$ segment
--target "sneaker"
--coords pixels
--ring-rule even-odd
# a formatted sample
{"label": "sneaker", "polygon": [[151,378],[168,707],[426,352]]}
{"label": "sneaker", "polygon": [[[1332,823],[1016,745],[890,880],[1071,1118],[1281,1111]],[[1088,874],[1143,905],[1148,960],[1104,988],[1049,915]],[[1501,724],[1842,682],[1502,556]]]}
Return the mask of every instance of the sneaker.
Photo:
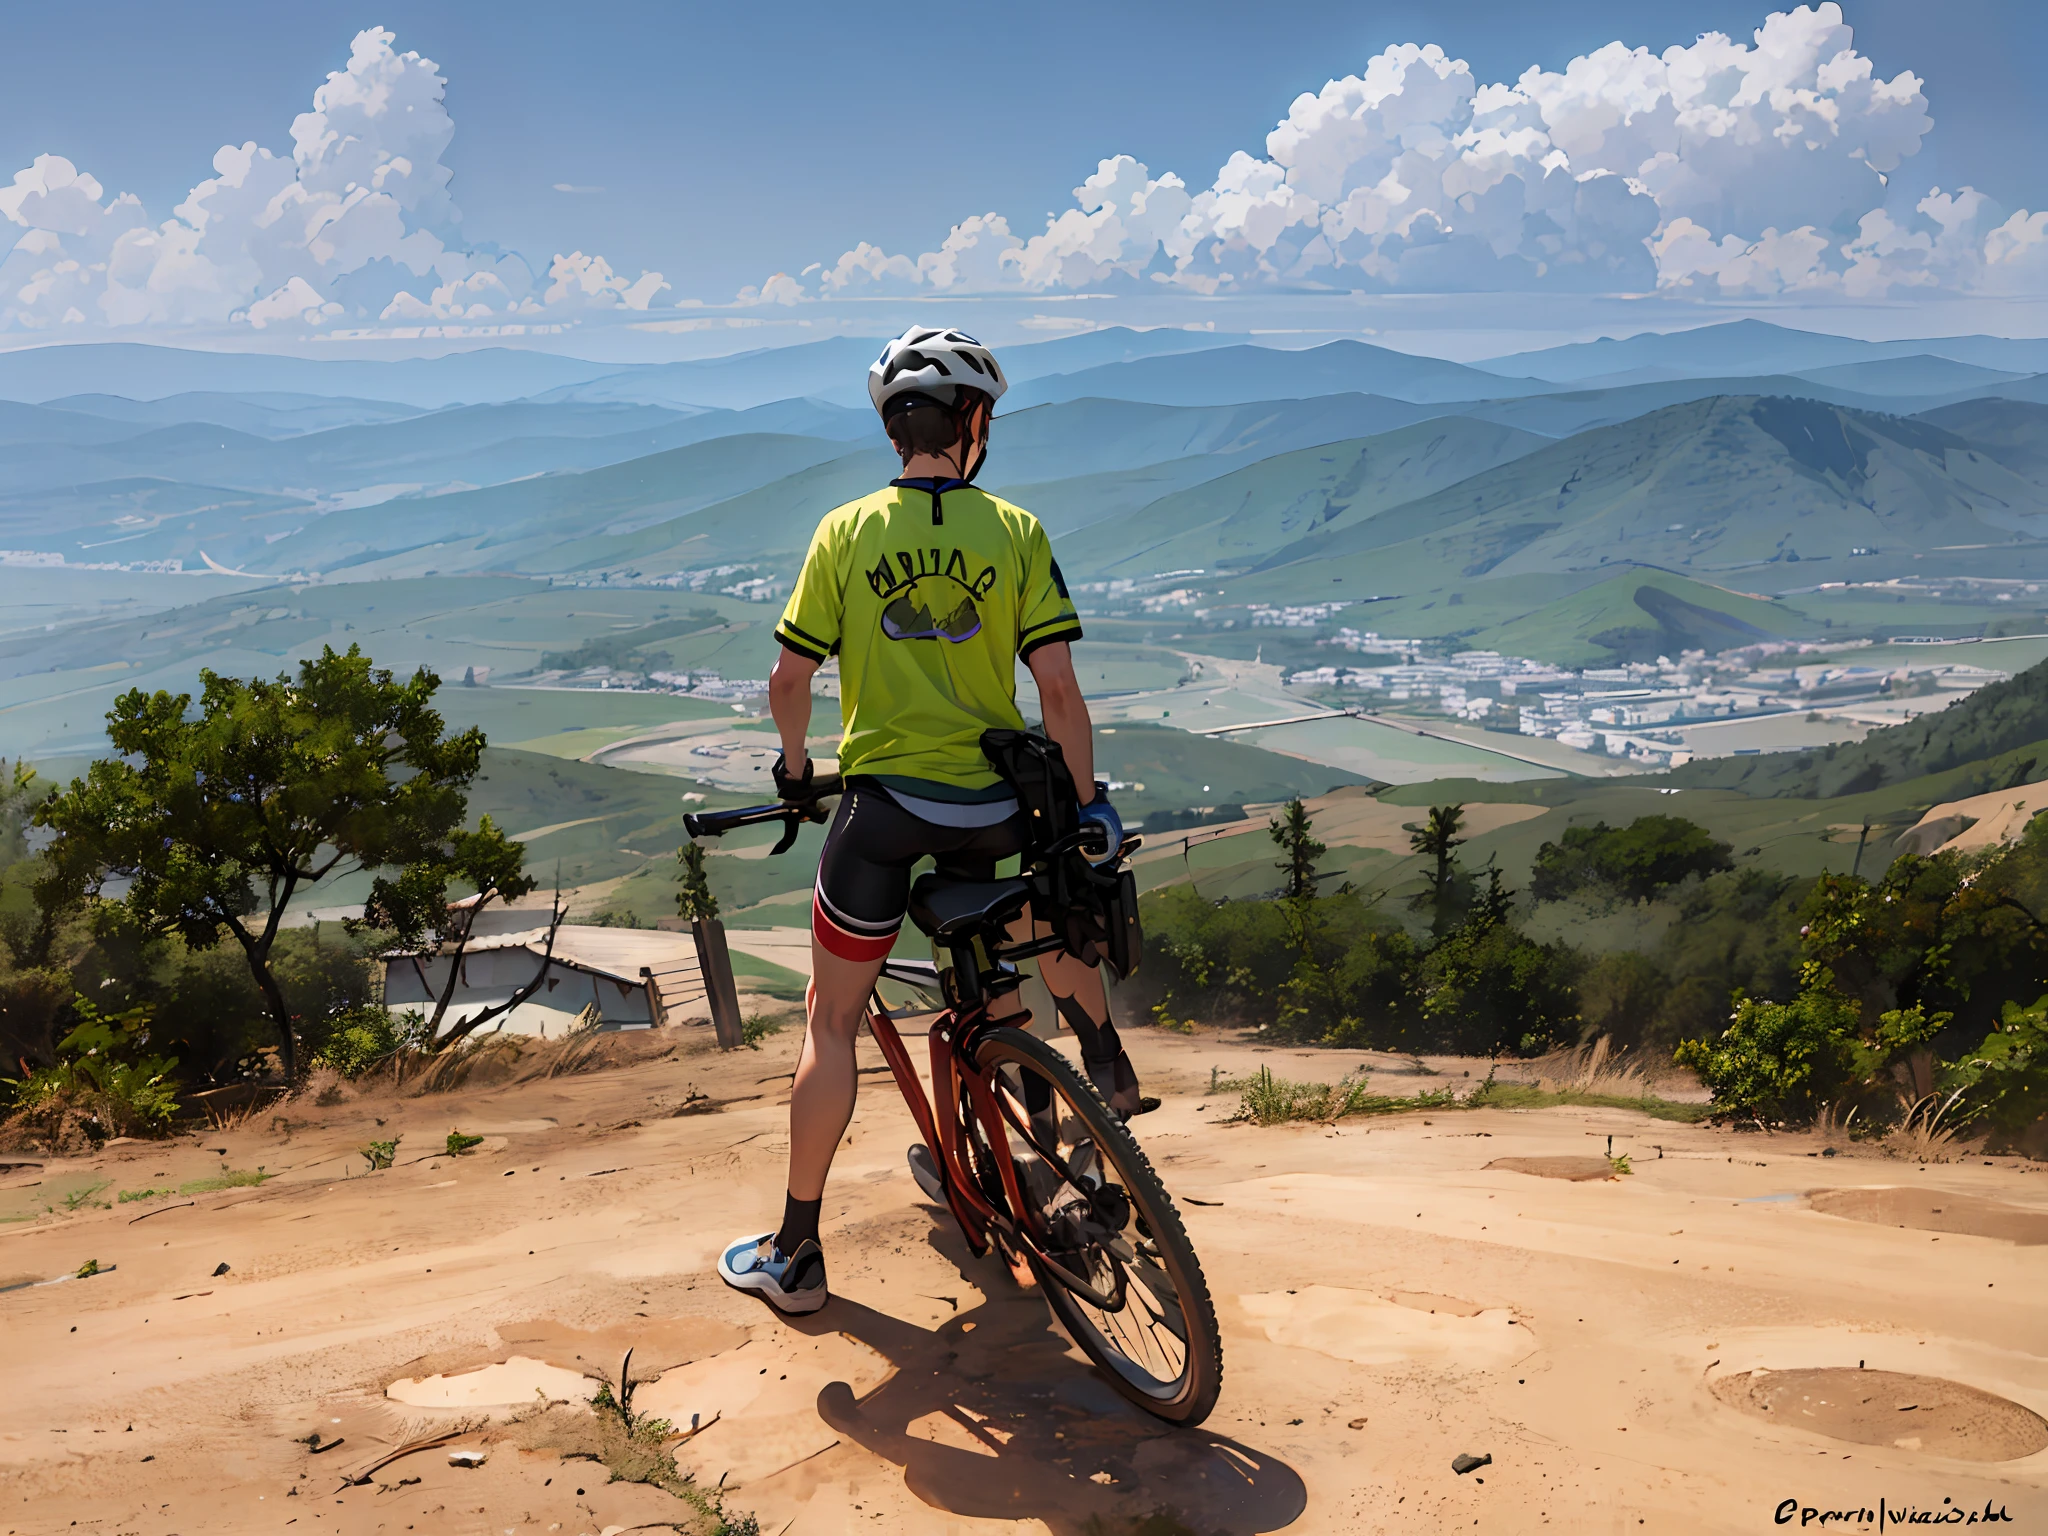
{"label": "sneaker", "polygon": [[1089,1079],[1113,1113],[1125,1120],[1157,1108],[1160,1100],[1140,1095],[1138,1077],[1127,1053],[1121,1050],[1112,1058],[1100,1060],[1083,1055],[1083,1064]]}
{"label": "sneaker", "polygon": [[829,1297],[825,1267],[819,1245],[807,1240],[799,1244],[794,1255],[784,1256],[775,1245],[774,1231],[735,1241],[722,1252],[718,1265],[719,1278],[732,1287],[757,1293],[784,1314],[803,1314],[819,1310]]}
{"label": "sneaker", "polygon": [[935,1159],[929,1148],[922,1143],[911,1145],[907,1152],[907,1161],[915,1183],[928,1199],[942,1206],[948,1205],[941,1175]]}

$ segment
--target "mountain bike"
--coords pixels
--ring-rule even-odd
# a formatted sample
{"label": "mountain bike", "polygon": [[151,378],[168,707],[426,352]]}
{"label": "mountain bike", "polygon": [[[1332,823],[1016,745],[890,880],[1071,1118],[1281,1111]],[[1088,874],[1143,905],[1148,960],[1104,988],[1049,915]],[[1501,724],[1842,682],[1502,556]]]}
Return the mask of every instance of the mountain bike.
{"label": "mountain bike", "polygon": [[[1063,946],[1058,937],[1012,939],[1011,926],[1050,894],[1050,862],[1071,850],[1055,844],[1017,877],[981,882],[922,875],[912,887],[908,916],[933,941],[935,960],[888,959],[881,976],[943,1001],[929,1032],[932,1094],[928,1097],[878,986],[867,1019],[935,1165],[945,1202],[977,1258],[995,1248],[1012,1267],[1027,1266],[1059,1326],[1127,1400],[1173,1425],[1201,1424],[1218,1399],[1222,1368],[1220,1335],[1207,1283],[1174,1204],[1130,1131],[1066,1057],[1026,1030],[1029,1011],[991,1012],[1023,984],[1017,962]],[[822,803],[843,787],[835,776],[814,785],[815,798],[685,816],[690,836],[701,839],[779,821],[785,828],[772,853],[787,851],[802,824],[828,820]],[[1140,842],[1132,835],[1116,853],[1124,861]]]}

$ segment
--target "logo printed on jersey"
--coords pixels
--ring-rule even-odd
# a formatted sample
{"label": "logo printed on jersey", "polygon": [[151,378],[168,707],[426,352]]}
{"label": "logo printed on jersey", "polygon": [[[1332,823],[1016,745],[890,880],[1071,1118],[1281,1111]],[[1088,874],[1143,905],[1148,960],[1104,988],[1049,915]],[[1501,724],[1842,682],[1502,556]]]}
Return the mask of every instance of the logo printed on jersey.
{"label": "logo printed on jersey", "polygon": [[974,573],[963,550],[931,547],[885,555],[866,575],[871,591],[886,602],[880,626],[890,640],[940,639],[960,644],[979,633],[982,622],[977,600],[987,596],[997,582],[997,570],[991,564]]}

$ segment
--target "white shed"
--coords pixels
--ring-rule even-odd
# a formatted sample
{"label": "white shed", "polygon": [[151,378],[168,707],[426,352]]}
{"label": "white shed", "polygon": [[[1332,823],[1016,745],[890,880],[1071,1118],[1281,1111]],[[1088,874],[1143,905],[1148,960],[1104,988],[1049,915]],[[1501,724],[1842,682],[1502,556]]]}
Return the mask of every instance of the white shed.
{"label": "white shed", "polygon": [[[710,1021],[691,934],[564,923],[557,929],[552,958],[546,961],[548,903],[543,897],[507,907],[492,906],[480,915],[464,953],[446,1024],[452,1025],[477,1009],[502,1004],[531,982],[545,962],[548,977],[532,998],[483,1026],[485,1030],[550,1037],[567,1033],[587,1006],[595,1005],[606,1030],[625,1030]],[[396,950],[385,955],[384,1002],[392,1009],[417,1009],[430,1013],[449,977],[450,958]]]}

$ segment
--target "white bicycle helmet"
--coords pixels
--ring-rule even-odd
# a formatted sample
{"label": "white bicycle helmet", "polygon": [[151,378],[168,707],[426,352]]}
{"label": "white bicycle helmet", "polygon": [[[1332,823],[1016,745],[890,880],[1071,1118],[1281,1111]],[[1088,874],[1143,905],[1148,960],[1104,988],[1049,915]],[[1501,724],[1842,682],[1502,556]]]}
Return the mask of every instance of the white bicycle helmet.
{"label": "white bicycle helmet", "polygon": [[954,404],[960,387],[979,389],[993,401],[1000,398],[1008,386],[992,353],[985,345],[963,331],[918,326],[887,343],[869,374],[869,396],[885,423],[891,415],[891,403],[907,395],[920,395],[947,407]]}

